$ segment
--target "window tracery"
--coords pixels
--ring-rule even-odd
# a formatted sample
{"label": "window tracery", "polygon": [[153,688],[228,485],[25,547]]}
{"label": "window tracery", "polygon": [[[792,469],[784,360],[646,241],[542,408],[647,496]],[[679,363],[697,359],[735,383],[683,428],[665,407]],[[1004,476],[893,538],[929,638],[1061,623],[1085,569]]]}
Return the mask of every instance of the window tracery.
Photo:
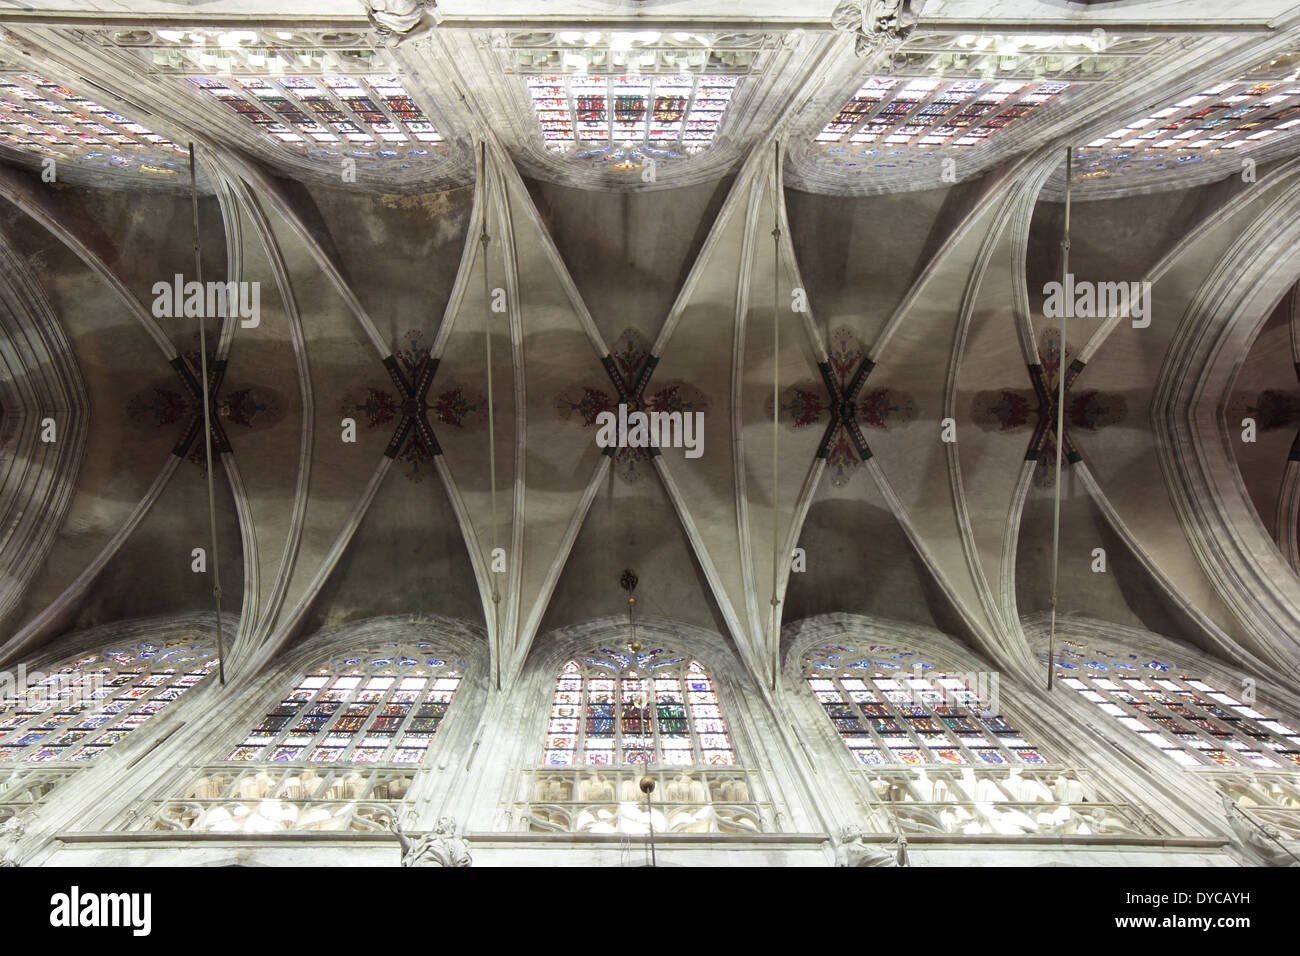
{"label": "window tracery", "polygon": [[[1179,765],[1190,769],[1245,768],[1277,770],[1300,768],[1300,735],[1292,724],[1241,701],[1209,681],[1155,657],[1117,654],[1073,640],[1063,640],[1053,662],[1059,682],[1096,706],[1100,712],[1132,732]],[[1045,652],[1038,659],[1047,664]]]}
{"label": "window tracery", "polygon": [[373,72],[381,68],[382,58],[375,48],[382,42],[361,31],[338,30],[198,29],[154,29],[138,26],[128,30],[95,32],[95,39],[135,55],[142,69],[171,73],[282,75],[286,73],[318,74],[348,71]]}
{"label": "window tracery", "polygon": [[35,73],[0,75],[0,141],[22,151],[41,154],[59,160],[72,159],[104,167],[136,170],[162,176],[174,176],[184,166],[187,150],[129,118]]}
{"label": "window tracery", "polygon": [[913,32],[893,57],[892,64],[895,71],[918,75],[928,74],[987,78],[993,75],[1025,79],[1042,78],[1088,83],[1103,81],[1111,74],[1138,60],[1150,58],[1168,51],[1173,44],[1168,38],[1155,34],[1126,33],[1093,31],[1086,34],[1006,34],[987,32],[976,34],[946,34]]}
{"label": "window tracery", "polygon": [[443,137],[394,75],[326,75],[322,76],[240,76],[225,78],[193,76],[188,79],[195,87],[224,104],[264,134],[297,151],[324,157],[351,155],[369,158],[426,157],[430,147],[443,142]]}
{"label": "window tracery", "polygon": [[1120,175],[1156,175],[1162,171],[1225,162],[1239,150],[1256,153],[1256,147],[1289,138],[1300,125],[1300,83],[1295,82],[1295,67],[1300,54],[1291,52],[1269,58],[1244,75],[1231,76],[1163,106],[1087,143],[1076,155],[1082,179],[1103,179]]}
{"label": "window tracery", "polygon": [[218,664],[214,650],[192,636],[172,639],[126,642],[76,659],[24,687],[4,688],[8,693],[0,702],[0,763],[84,762],[96,760],[208,677]]}
{"label": "window tracery", "polygon": [[543,756],[545,766],[610,765],[731,766],[737,762],[712,680],[698,662],[661,648],[637,653],[602,649],[566,663],[556,681]]}
{"label": "window tracery", "polygon": [[1191,96],[1179,100],[1087,144],[1087,148],[1219,150],[1247,147],[1300,125],[1300,87],[1294,82],[1244,80],[1217,83]]}
{"label": "window tracery", "polygon": [[868,645],[860,650],[843,645],[825,644],[811,650],[804,658],[805,681],[855,760],[864,765],[918,765],[1027,766],[1048,764],[1048,757],[997,710],[996,675],[943,674],[913,653],[882,645]]}
{"label": "window tracery", "polygon": [[390,641],[331,655],[324,665],[300,673],[277,703],[213,763],[193,768],[184,786],[120,821],[119,828],[133,830],[257,833],[288,831],[386,832],[415,780],[416,766],[424,762],[466,676],[461,661],[439,652],[433,643]]}
{"label": "window tracery", "polygon": [[1115,800],[1105,793],[1085,770],[1079,768],[965,767],[886,767],[864,768],[863,777],[873,799],[868,819],[875,832],[917,834],[1094,836],[1099,835],[1149,835],[1165,832],[1147,812],[1134,805]]}
{"label": "window tracery", "polygon": [[879,833],[1083,837],[1099,835],[1149,835],[1165,831],[1145,809],[1112,797],[1085,768],[1072,766],[1037,745],[1001,712],[997,674],[943,672],[917,654],[891,646],[826,643],[815,646],[801,657],[801,676],[856,763],[855,776],[869,797],[868,829]]}
{"label": "window tracery", "polygon": [[878,143],[883,148],[909,145],[966,147],[976,145],[1064,92],[1071,84],[1063,82],[1036,83],[1014,80],[997,82],[967,79],[944,82],[931,78],[871,77],[816,136],[817,143],[830,144],[846,140],[852,144]]}
{"label": "window tracery", "polygon": [[[756,776],[739,766],[715,684],[702,665],[691,657],[662,647],[636,651],[607,644],[564,663],[555,681],[541,766],[525,769],[517,807],[519,826],[535,832],[582,832],[600,834],[755,832],[773,829],[774,811]],[[646,780],[654,783],[649,795],[641,789]]]}
{"label": "window tracery", "polygon": [[303,674],[292,686],[287,695],[226,754],[225,761],[283,763],[419,764],[424,758],[464,678],[461,665],[436,654],[432,644],[419,642],[410,645],[388,644],[376,649],[339,656],[326,666]]}
{"label": "window tracery", "polygon": [[617,75],[529,76],[525,81],[547,148],[564,152],[580,145],[604,146],[611,143],[656,148],[666,155],[692,154],[708,148],[715,139],[740,78],[733,75]]}

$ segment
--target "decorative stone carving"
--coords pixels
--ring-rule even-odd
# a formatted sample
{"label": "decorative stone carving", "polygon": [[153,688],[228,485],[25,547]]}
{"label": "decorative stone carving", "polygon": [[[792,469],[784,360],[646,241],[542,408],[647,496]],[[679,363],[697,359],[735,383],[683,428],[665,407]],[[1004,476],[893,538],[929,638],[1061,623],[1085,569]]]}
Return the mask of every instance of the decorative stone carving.
{"label": "decorative stone carving", "polygon": [[643,773],[593,768],[582,770],[556,767],[539,777],[530,786],[531,801],[519,806],[530,830],[537,832],[579,832],[644,835],[652,829],[657,833],[742,833],[763,831],[764,804],[757,801],[743,771],[715,768],[704,770],[653,771],[657,786],[649,803],[639,786]]}
{"label": "decorative stone carving", "polygon": [[1300,783],[1288,774],[1269,775],[1265,776],[1247,772],[1221,775],[1217,781],[1220,791],[1230,796],[1238,808],[1260,823],[1276,828],[1281,838],[1300,842]]}
{"label": "decorative stone carving", "polygon": [[841,836],[841,843],[837,850],[837,865],[843,867],[894,867],[907,866],[907,839],[901,835],[887,843],[868,843],[860,827],[850,825],[844,829]]}
{"label": "decorative stone carving", "polygon": [[389,828],[397,837],[402,848],[401,866],[406,867],[468,867],[472,865],[472,858],[467,842],[456,834],[455,819],[443,816],[438,822],[434,830],[414,839],[403,830],[395,817]]}
{"label": "decorative stone carving", "polygon": [[1225,814],[1234,833],[1247,848],[1270,866],[1293,867],[1300,865],[1300,841],[1284,839],[1280,831],[1274,826],[1257,820],[1234,800],[1227,792],[1219,791]]}
{"label": "decorative stone carving", "polygon": [[539,803],[558,802],[566,802],[572,799],[572,788],[560,777],[551,777],[549,778],[542,778],[537,781],[535,789],[535,798]]}
{"label": "decorative stone carving", "polygon": [[239,772],[227,767],[207,767],[174,799],[158,803],[128,825],[130,829],[261,833],[287,830],[383,832],[413,781],[410,772],[382,769],[365,771],[341,769],[321,773],[313,769],[272,768]]}
{"label": "decorative stone carving", "polygon": [[671,804],[703,803],[707,801],[704,791],[703,785],[694,780],[688,773],[682,773],[668,782],[665,792],[666,801]]}
{"label": "decorative stone carving", "polygon": [[911,0],[844,0],[834,10],[831,18],[834,28],[855,35],[855,53],[861,58],[877,52],[892,53],[905,41],[914,28],[918,18],[911,10]]}
{"label": "decorative stone carving", "polygon": [[18,867],[20,863],[17,847],[18,842],[26,831],[25,826],[15,817],[10,817],[0,827],[0,867]]}
{"label": "decorative stone carving", "polygon": [[1013,768],[1008,771],[985,768],[932,768],[910,771],[883,769],[868,773],[867,782],[887,816],[877,819],[876,832],[893,832],[895,828],[909,834],[1086,835],[1148,835],[1153,832],[1131,805],[1107,801],[1104,796],[1095,792],[1082,770],[1054,771]]}
{"label": "decorative stone carving", "polygon": [[432,15],[426,18],[426,12],[431,12],[436,6],[435,0],[363,0],[369,20],[377,32],[385,38],[396,38],[400,41],[418,33],[425,33],[435,25],[436,21]]}
{"label": "decorative stone carving", "polygon": [[593,770],[579,786],[579,792],[582,800],[589,803],[615,803],[617,798],[613,781],[603,779]]}

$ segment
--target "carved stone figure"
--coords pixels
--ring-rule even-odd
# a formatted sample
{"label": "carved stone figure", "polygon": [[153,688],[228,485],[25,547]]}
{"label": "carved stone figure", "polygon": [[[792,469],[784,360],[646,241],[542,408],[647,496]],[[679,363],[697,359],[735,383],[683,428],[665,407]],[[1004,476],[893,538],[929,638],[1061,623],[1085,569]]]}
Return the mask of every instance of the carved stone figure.
{"label": "carved stone figure", "polygon": [[722,787],[722,797],[727,802],[741,803],[750,801],[749,785],[742,779],[725,780]]}
{"label": "carved stone figure", "polygon": [[580,796],[582,801],[590,803],[613,803],[616,799],[615,789],[612,781],[602,779],[594,770],[580,784]]}
{"label": "carved stone figure", "polygon": [[386,37],[406,38],[415,34],[418,28],[423,27],[419,32],[423,33],[432,28],[433,22],[426,22],[426,11],[430,11],[437,5],[433,0],[363,0],[368,18],[377,32]]}
{"label": "carved stone figure", "polygon": [[873,844],[866,841],[865,836],[859,827],[850,825],[842,831],[841,843],[837,851],[837,865],[843,867],[894,867],[907,865],[907,839],[900,835],[895,840],[885,844]]}
{"label": "carved stone figure", "polygon": [[1086,795],[1082,786],[1078,781],[1059,774],[1053,787],[1058,801],[1067,804],[1076,804],[1086,801]]}
{"label": "carved stone figure", "polygon": [[472,865],[472,859],[467,842],[456,835],[456,825],[454,819],[444,816],[438,822],[433,832],[421,835],[414,839],[402,829],[400,824],[394,817],[389,828],[397,837],[402,849],[401,866],[406,867],[468,867]]}
{"label": "carved stone figure", "polygon": [[237,788],[237,796],[242,799],[251,800],[259,800],[269,796],[274,786],[274,780],[264,771],[254,776],[240,781]]}
{"label": "carved stone figure", "polygon": [[284,783],[281,793],[281,798],[294,801],[302,801],[310,798],[316,778],[314,773],[307,771],[299,777],[289,777]]}
{"label": "carved stone figure", "polygon": [[363,787],[363,782],[359,774],[353,773],[331,785],[328,795],[330,799],[341,800],[353,800],[360,798]]}
{"label": "carved stone figure", "polygon": [[687,804],[692,802],[693,797],[692,790],[693,781],[690,775],[686,773],[682,773],[668,783],[666,790],[667,803],[676,804]]}
{"label": "carved stone figure", "polygon": [[18,842],[26,831],[25,826],[15,817],[10,817],[0,827],[0,867],[16,867],[20,865],[17,847]]}
{"label": "carved stone figure", "polygon": [[227,782],[222,776],[215,776],[209,777],[201,777],[194,785],[189,796],[201,799],[215,799],[220,797],[227,786]]}
{"label": "carved stone figure", "polygon": [[1037,822],[1021,810],[1014,807],[1006,807],[989,813],[995,832],[1016,835],[1035,832],[1039,829]]}
{"label": "carved stone figure", "polygon": [[561,777],[551,777],[538,780],[536,788],[538,802],[567,802],[570,798],[570,790]]}
{"label": "carved stone figure", "polygon": [[641,793],[636,778],[629,778],[621,781],[620,789],[619,800],[624,803],[638,804],[646,802],[647,797]]}
{"label": "carved stone figure", "polygon": [[831,19],[834,28],[855,35],[855,52],[860,58],[878,51],[893,52],[905,41],[914,28],[918,18],[911,10],[911,0],[843,0],[833,11]]}
{"label": "carved stone figure", "polygon": [[1013,770],[1010,776],[1002,782],[1004,787],[1017,801],[1025,803],[1038,802],[1050,803],[1055,802],[1050,791],[1037,780],[1023,777],[1017,770]]}

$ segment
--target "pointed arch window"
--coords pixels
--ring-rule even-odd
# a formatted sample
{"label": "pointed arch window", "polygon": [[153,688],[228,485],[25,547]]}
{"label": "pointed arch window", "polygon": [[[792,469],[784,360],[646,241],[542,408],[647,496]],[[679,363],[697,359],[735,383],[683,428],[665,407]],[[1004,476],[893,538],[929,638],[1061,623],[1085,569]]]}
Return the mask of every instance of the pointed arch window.
{"label": "pointed arch window", "polygon": [[565,663],[557,677],[542,762],[549,766],[589,765],[623,765],[728,766],[736,764],[734,750],[713,682],[700,663],[660,648],[634,655],[601,648],[598,652]]}
{"label": "pointed arch window", "polygon": [[[1054,660],[1057,680],[1184,768],[1251,768],[1273,770],[1300,767],[1300,736],[1294,724],[1262,711],[1226,693],[1209,680],[1189,674],[1158,658],[1133,654],[1116,654],[1072,640],[1064,640]],[[1047,664],[1045,652],[1038,659]]]}
{"label": "pointed arch window", "polygon": [[830,144],[846,140],[852,144],[874,143],[894,147],[906,145],[967,147],[977,144],[1066,91],[1071,84],[1064,82],[1027,83],[1022,80],[987,81],[963,79],[948,82],[922,77],[907,79],[871,77],[816,136],[817,143]]}
{"label": "pointed arch window", "polygon": [[287,694],[224,756],[226,761],[282,763],[417,764],[423,760],[464,678],[460,664],[437,655],[430,644],[421,642],[409,645],[388,644],[373,650],[345,654],[297,679]]}
{"label": "pointed arch window", "polygon": [[0,76],[0,143],[30,153],[40,153],[60,161],[74,159],[91,165],[113,169],[134,168],[154,176],[175,176],[186,149],[125,116],[39,75],[6,73]]}
{"label": "pointed arch window", "polygon": [[256,128],[291,148],[332,156],[340,145],[347,146],[351,155],[384,158],[426,156],[429,152],[428,145],[442,144],[443,138],[395,76],[364,76],[285,77],[267,78],[252,76],[190,77],[190,82],[243,117]]}
{"label": "pointed arch window", "polygon": [[974,767],[1039,765],[1049,763],[1049,757],[998,711],[996,675],[942,673],[913,653],[877,644],[858,648],[827,643],[810,650],[802,662],[804,679],[855,760],[865,765],[969,765]]}
{"label": "pointed arch window", "polygon": [[698,153],[712,146],[742,77],[734,75],[623,75],[605,76],[584,74],[565,76],[530,76],[524,80],[539,122],[541,134],[549,149],[560,151],[572,149],[577,145],[620,144],[625,148],[648,145],[657,149],[659,157]]}
{"label": "pointed arch window", "polygon": [[217,665],[215,650],[196,638],[186,636],[167,640],[145,640],[116,644],[71,661],[49,674],[19,672],[19,686],[0,684],[0,749],[0,763],[92,762],[113,746],[122,742],[210,675]]}

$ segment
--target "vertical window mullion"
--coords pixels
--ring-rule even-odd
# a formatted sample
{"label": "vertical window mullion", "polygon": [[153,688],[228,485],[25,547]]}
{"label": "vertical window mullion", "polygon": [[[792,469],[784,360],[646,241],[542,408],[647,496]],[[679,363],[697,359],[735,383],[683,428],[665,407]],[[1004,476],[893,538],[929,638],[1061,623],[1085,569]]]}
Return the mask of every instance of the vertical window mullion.
{"label": "vertical window mullion", "polygon": [[579,671],[578,697],[575,716],[577,721],[574,754],[574,766],[579,765],[584,761],[586,752],[587,726],[589,699],[589,683],[585,671]]}
{"label": "vertical window mullion", "polygon": [[606,126],[605,130],[607,139],[612,145],[614,142],[614,133],[613,129],[614,121],[613,88],[613,76],[606,76],[604,79],[605,88],[604,99],[604,103],[606,115]]}
{"label": "vertical window mullion", "polygon": [[[661,730],[658,718],[658,701],[653,679],[648,673],[645,679],[646,689],[646,717],[648,724],[650,743],[650,764],[663,763],[662,756]],[[648,138],[649,119],[647,114],[647,130],[646,135]]]}
{"label": "vertical window mullion", "polygon": [[[363,742],[370,732],[382,717],[384,709],[391,700],[399,681],[393,677],[393,682],[379,700],[375,702],[373,711],[357,735]],[[385,762],[391,753],[396,739],[395,734],[385,749],[384,753],[378,762],[381,763]]]}
{"label": "vertical window mullion", "polygon": [[623,691],[623,677],[621,671],[614,681],[614,690],[612,695],[614,719],[613,724],[614,758],[613,763],[618,766],[624,766],[624,746],[623,723],[624,712]]}
{"label": "vertical window mullion", "polygon": [[[698,732],[693,712],[688,701],[686,685],[681,672],[675,669],[673,673],[664,675],[661,679],[674,681],[674,687],[669,693],[674,693],[679,697],[686,739],[690,750],[691,758],[688,766],[701,766],[703,761]],[[660,734],[659,742],[661,754],[666,752],[662,745],[663,731],[662,722],[659,718],[659,694],[652,679],[651,684],[655,702],[656,727]],[[665,757],[665,766],[669,765]]]}
{"label": "vertical window mullion", "polygon": [[[312,697],[305,703],[301,712],[302,717],[309,715],[311,710],[315,708],[329,687],[329,681],[323,686],[316,690]],[[322,722],[321,726],[312,736],[312,740],[304,752],[307,757],[322,743],[329,720]],[[304,675],[297,686],[301,685],[302,681],[307,679],[308,675]]]}
{"label": "vertical window mullion", "polygon": [[[880,757],[887,760],[890,755],[874,722],[877,718],[867,713],[865,706],[870,703],[883,704],[882,693],[872,685],[867,691],[876,699],[872,701],[854,701],[852,691],[843,685],[841,677],[837,674],[833,674],[830,679],[836,691],[855,719],[859,721]],[[835,728],[838,736],[843,740],[843,734]],[[864,687],[869,680],[863,679]]]}
{"label": "vertical window mullion", "polygon": [[[364,687],[365,679],[364,675],[346,675],[359,677],[360,679],[356,687],[352,688],[345,698],[341,701],[330,724],[335,727],[342,721],[352,703],[356,701]],[[355,752],[356,738],[355,732],[350,732],[349,740],[343,746],[339,758],[339,762],[349,762]]]}

